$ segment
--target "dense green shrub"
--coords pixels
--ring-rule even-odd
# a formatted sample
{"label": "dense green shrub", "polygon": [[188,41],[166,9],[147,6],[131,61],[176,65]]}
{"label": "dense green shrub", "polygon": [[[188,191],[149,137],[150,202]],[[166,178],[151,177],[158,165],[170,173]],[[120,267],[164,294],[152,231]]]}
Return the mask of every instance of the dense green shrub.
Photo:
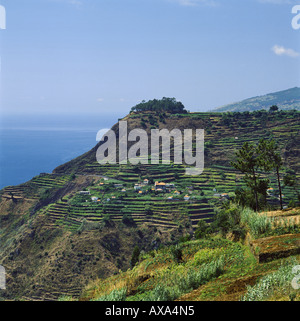
{"label": "dense green shrub", "polygon": [[126,288],[122,288],[120,289],[116,289],[112,291],[112,292],[107,295],[102,296],[95,300],[96,301],[124,301],[126,300],[126,296],[127,290]]}
{"label": "dense green shrub", "polygon": [[135,223],[133,219],[132,215],[127,213],[128,214],[124,214],[122,218],[122,222],[126,225],[128,226],[132,226],[136,224]]}
{"label": "dense green shrub", "polygon": [[135,246],[130,262],[130,266],[133,267],[139,262],[140,250],[138,246]]}
{"label": "dense green shrub", "polygon": [[207,222],[203,220],[199,220],[198,225],[197,223],[197,228],[195,232],[195,238],[198,239],[205,238],[207,235],[209,230],[209,226]]}
{"label": "dense green shrub", "polygon": [[175,262],[180,263],[182,262],[182,255],[183,257],[182,248],[181,250],[180,246],[176,245],[171,248],[171,253]]}
{"label": "dense green shrub", "polygon": [[241,208],[237,207],[234,205],[230,205],[225,208],[221,209],[216,215],[214,220],[212,224],[212,228],[216,231],[221,233],[223,237],[225,237],[227,233],[232,232],[232,233],[236,233],[240,236],[242,237],[245,233],[243,230],[243,226],[239,225],[241,224]]}
{"label": "dense green shrub", "polygon": [[253,237],[258,237],[270,233],[272,229],[272,225],[274,221],[274,219],[262,214],[258,214],[258,213],[250,209],[247,208],[242,211],[241,216],[241,223],[247,225],[250,230],[251,235],[255,236]]}

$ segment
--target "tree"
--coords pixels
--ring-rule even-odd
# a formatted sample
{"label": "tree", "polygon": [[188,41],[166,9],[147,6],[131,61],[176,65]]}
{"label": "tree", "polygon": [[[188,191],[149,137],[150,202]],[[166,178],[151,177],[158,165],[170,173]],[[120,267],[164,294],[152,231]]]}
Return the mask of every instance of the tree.
{"label": "tree", "polygon": [[269,112],[275,112],[279,110],[278,106],[274,105],[270,107]]}
{"label": "tree", "polygon": [[132,258],[131,256],[130,264],[131,268],[133,268],[139,260],[140,252],[140,250],[138,246],[136,245],[133,251]]}
{"label": "tree", "polygon": [[220,232],[223,237],[227,237],[226,236],[227,233],[231,232],[236,235],[234,236],[240,237],[244,235],[244,232],[240,226],[240,216],[241,218],[240,212],[241,214],[240,209],[236,207],[237,206],[230,204],[228,204],[222,207],[217,213],[212,224],[212,229],[218,232]]}
{"label": "tree", "polygon": [[240,150],[236,153],[237,161],[235,162],[231,162],[231,165],[238,170],[245,174],[244,180],[245,180],[247,186],[253,191],[255,198],[255,209],[257,212],[259,208],[258,197],[258,184],[259,176],[257,172],[259,168],[260,164],[259,157],[256,147],[251,143],[245,142]]}
{"label": "tree", "polygon": [[275,142],[274,140],[267,140],[261,139],[258,145],[258,152],[259,152],[261,156],[259,159],[260,165],[264,170],[269,172],[270,171],[274,169],[276,172],[277,179],[279,192],[281,211],[283,208],[282,191],[280,177],[280,169],[282,168],[283,162],[280,153],[276,150],[278,150],[278,146]]}

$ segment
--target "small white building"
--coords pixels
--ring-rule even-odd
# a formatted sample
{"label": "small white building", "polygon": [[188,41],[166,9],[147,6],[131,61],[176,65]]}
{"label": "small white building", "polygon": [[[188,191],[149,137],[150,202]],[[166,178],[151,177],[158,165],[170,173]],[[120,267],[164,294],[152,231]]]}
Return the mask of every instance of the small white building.
{"label": "small white building", "polygon": [[166,183],[162,182],[155,182],[155,189],[158,190],[165,190],[166,188]]}
{"label": "small white building", "polygon": [[90,195],[90,191],[79,191],[78,193],[81,195]]}

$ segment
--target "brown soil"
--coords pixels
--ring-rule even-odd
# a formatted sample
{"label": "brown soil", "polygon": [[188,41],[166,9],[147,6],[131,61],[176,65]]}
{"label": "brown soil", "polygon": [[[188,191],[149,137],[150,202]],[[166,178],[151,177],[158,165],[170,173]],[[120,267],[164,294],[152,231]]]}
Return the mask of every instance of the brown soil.
{"label": "brown soil", "polygon": [[277,236],[268,237],[254,240],[250,243],[251,249],[254,254],[257,258],[259,262],[266,262],[283,257],[287,257],[291,255],[295,255],[300,253],[300,233],[296,234],[289,234]]}

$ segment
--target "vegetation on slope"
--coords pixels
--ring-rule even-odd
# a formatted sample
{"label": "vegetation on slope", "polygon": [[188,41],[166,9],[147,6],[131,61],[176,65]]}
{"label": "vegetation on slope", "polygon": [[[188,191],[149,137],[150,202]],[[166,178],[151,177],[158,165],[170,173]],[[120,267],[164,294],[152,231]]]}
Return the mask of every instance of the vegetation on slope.
{"label": "vegetation on slope", "polygon": [[[299,263],[300,248],[298,243],[297,250],[291,257],[288,252],[286,256],[276,248],[270,255],[274,255],[271,260],[260,262],[257,258],[257,251],[251,247],[251,238],[263,238],[267,235],[278,233],[277,227],[273,227],[275,231],[271,231],[272,227],[265,224],[263,228],[259,218],[253,211],[249,216],[249,210],[239,210],[239,214],[242,218],[239,223],[246,229],[247,237],[236,242],[222,237],[217,233],[209,233],[203,239],[180,242],[177,246],[166,247],[140,255],[139,262],[134,268],[107,279],[93,281],[89,284],[81,298],[83,300],[151,301],[188,300],[265,300],[272,299],[275,294],[277,299],[288,300],[292,298],[298,300],[300,295],[291,287],[291,281],[295,276],[291,270]],[[299,242],[299,229],[297,234],[284,234],[288,244]],[[224,222],[219,221],[219,228],[223,228]],[[227,236],[234,230],[233,226],[228,231]],[[276,244],[276,236],[272,240]],[[296,215],[300,215],[299,208]],[[281,229],[281,233],[288,232]]]}
{"label": "vegetation on slope", "polygon": [[268,110],[271,105],[277,105],[280,109],[285,110],[290,110],[294,109],[296,110],[300,110],[300,88],[296,87],[290,89],[269,94],[261,96],[251,98],[238,102],[217,108],[215,111],[220,112],[228,112],[237,111],[235,112],[253,111],[263,109]]}

